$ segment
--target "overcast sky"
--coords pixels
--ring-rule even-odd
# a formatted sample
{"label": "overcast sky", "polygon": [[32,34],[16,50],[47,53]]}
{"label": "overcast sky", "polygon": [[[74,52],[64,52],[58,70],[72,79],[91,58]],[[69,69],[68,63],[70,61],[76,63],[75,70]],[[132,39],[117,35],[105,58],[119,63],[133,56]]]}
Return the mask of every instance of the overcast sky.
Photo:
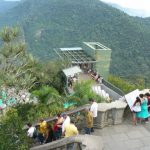
{"label": "overcast sky", "polygon": [[[150,0],[101,0],[101,1],[114,3],[126,8],[130,8],[143,10],[150,11]],[[19,0],[4,0],[7,1],[21,1]]]}
{"label": "overcast sky", "polygon": [[19,0],[4,0],[7,1],[21,1]]}
{"label": "overcast sky", "polygon": [[[100,1],[111,3],[117,4],[122,7],[125,8],[134,9],[140,12],[136,13],[139,14],[141,13],[141,16],[147,17],[150,16],[150,0],[102,0]],[[21,1],[19,0],[4,0],[7,1]]]}
{"label": "overcast sky", "polygon": [[141,11],[141,13],[145,14],[145,16],[150,16],[150,0],[100,0],[104,2],[109,2],[120,5],[122,7],[126,8],[135,9]]}

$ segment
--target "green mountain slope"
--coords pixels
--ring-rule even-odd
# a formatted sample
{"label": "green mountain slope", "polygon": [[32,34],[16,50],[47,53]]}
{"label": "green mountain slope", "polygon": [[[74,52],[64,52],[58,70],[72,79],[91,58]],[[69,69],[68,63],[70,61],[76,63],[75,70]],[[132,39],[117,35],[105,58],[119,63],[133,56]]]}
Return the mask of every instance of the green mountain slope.
{"label": "green mountain slope", "polygon": [[[48,59],[52,57],[53,48],[59,47],[80,46],[83,41],[97,41],[102,43],[112,49],[112,54],[111,73],[125,77],[137,75],[141,76],[150,77],[150,65],[149,61],[150,57],[150,26],[142,22],[142,19],[131,17],[124,13],[114,8],[103,3],[98,0],[31,0],[26,0],[13,10],[11,13],[7,14],[7,24],[18,22],[20,22],[24,30],[26,40],[29,44],[31,50],[33,54],[43,59]],[[4,24],[5,18],[1,20]]]}

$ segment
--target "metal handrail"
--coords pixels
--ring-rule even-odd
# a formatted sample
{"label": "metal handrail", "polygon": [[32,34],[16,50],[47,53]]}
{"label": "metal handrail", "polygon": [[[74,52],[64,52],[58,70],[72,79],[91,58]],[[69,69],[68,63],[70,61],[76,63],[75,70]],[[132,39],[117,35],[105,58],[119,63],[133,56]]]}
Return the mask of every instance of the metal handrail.
{"label": "metal handrail", "polygon": [[120,89],[114,85],[110,83],[110,82],[103,79],[102,82],[103,84],[109,88],[114,91],[121,96],[125,96],[125,93]]}
{"label": "metal handrail", "polygon": [[[90,107],[90,105],[88,104],[77,108],[73,110],[70,110],[64,113],[68,114],[66,115],[71,115],[78,112],[85,110],[85,108]],[[51,122],[55,120],[56,120],[56,116],[51,118],[46,118],[45,121],[47,122]],[[35,122],[34,124],[33,122],[33,126],[37,127],[38,125],[39,127],[39,122]],[[23,130],[29,129],[28,128],[26,124],[23,128]]]}
{"label": "metal handrail", "polygon": [[60,140],[55,141],[50,143],[38,146],[30,148],[30,150],[36,150],[43,149],[47,149],[51,150],[52,148],[52,150],[57,149],[64,148],[65,146],[66,150],[67,150],[68,145],[72,144],[72,150],[76,150],[77,145],[79,149],[82,150],[82,141],[78,140],[73,137],[69,137],[71,138],[64,138]]}

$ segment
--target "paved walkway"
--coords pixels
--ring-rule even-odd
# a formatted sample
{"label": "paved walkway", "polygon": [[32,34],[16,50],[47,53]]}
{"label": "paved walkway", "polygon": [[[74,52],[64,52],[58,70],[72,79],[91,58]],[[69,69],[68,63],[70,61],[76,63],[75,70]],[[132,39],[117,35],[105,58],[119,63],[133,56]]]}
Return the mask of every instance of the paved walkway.
{"label": "paved walkway", "polygon": [[124,124],[112,126],[110,127],[106,127],[100,130],[95,130],[94,135],[97,135],[102,137],[104,145],[104,150],[150,150],[150,123],[146,124],[145,123],[134,126],[132,125],[132,121],[128,121],[128,120],[123,123]]}

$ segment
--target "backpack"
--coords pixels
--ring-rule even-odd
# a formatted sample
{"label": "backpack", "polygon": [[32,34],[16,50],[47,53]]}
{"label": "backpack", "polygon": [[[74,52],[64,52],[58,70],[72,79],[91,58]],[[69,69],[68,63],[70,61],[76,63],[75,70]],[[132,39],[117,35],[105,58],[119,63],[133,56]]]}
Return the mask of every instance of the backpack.
{"label": "backpack", "polygon": [[33,138],[35,139],[37,137],[38,133],[36,128],[35,127],[33,134]]}

